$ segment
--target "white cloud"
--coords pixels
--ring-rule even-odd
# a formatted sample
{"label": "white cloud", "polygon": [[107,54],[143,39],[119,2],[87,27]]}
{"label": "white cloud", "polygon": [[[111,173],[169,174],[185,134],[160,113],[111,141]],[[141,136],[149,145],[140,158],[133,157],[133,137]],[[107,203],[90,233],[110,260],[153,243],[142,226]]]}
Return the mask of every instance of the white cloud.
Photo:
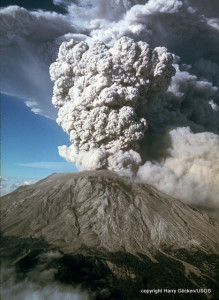
{"label": "white cloud", "polygon": [[[40,300],[44,299],[51,300],[86,300],[90,299],[88,293],[80,288],[80,285],[72,287],[71,285],[65,284],[55,280],[55,276],[59,269],[55,267],[56,260],[60,259],[62,256],[62,254],[58,252],[48,252],[40,254],[37,258],[38,264],[30,268],[28,272],[20,274],[18,269],[12,268],[14,267],[9,267],[3,264],[1,270],[1,291],[2,299],[7,300],[15,299],[18,300],[27,300],[31,299],[36,300]],[[53,262],[55,266],[51,267],[51,262]],[[23,276],[25,273],[25,277]]]}
{"label": "white cloud", "polygon": [[12,192],[19,187],[19,186],[32,184],[36,182],[38,180],[28,178],[26,179],[22,179],[10,177],[1,177],[1,183],[0,187],[1,193],[0,193],[2,197],[4,195]]}

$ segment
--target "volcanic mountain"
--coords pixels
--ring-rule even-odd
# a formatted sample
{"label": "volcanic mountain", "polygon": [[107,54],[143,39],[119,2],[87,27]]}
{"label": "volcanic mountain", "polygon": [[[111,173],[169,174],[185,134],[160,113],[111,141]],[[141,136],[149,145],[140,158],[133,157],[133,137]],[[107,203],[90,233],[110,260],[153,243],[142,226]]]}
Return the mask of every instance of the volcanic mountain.
{"label": "volcanic mountain", "polygon": [[[187,205],[158,191],[152,186],[133,182],[128,178],[120,176],[113,172],[100,170],[75,173],[54,174],[32,185],[20,187],[15,191],[1,198],[1,227],[2,231],[1,244],[1,251],[2,259],[9,265],[13,264],[23,274],[37,263],[38,254],[48,251],[57,251],[63,255],[55,262],[57,270],[56,280],[72,285],[80,283],[82,287],[89,291],[92,299],[149,299],[170,299],[171,295],[167,293],[145,294],[146,290],[165,289],[184,289],[193,290],[186,293],[179,292],[176,299],[217,299],[217,265],[219,250],[218,223],[206,215]],[[211,289],[211,292],[205,293],[200,289]]]}

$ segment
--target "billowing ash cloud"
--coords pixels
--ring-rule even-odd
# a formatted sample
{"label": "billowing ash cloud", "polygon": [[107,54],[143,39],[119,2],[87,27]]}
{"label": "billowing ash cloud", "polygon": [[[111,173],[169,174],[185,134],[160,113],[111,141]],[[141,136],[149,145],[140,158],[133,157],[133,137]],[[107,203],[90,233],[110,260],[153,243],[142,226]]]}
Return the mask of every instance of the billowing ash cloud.
{"label": "billowing ash cloud", "polygon": [[[67,15],[39,11],[31,12],[14,6],[3,10],[2,19],[4,24],[2,35],[3,62],[7,64],[2,87],[6,92],[15,93],[25,85],[26,89],[22,95],[32,100],[27,102],[33,111],[55,118],[49,102],[52,95],[52,87],[49,83],[48,66],[54,61],[61,43],[67,41],[61,48],[58,60],[51,68],[52,78],[55,82],[53,102],[59,109],[58,122],[69,135],[72,143],[71,147],[63,146],[59,148],[60,154],[71,161],[76,160],[80,169],[93,169],[106,168],[138,172],[137,179],[155,186],[159,189],[188,203],[200,207],[214,215],[219,211],[219,182],[218,178],[219,152],[218,134],[219,130],[219,36],[218,1],[178,0],[103,0],[88,1],[53,0],[55,3],[66,7]],[[120,54],[116,48],[123,41],[130,41],[134,50],[122,49]],[[159,81],[151,75],[159,64],[159,58],[163,67]],[[157,54],[157,61],[154,65],[151,59],[156,54],[156,47],[164,47],[168,50]],[[172,53],[174,58],[173,62],[176,73],[173,77],[170,57],[167,52]],[[150,43],[151,49],[144,55],[143,46]],[[144,57],[148,61],[139,74],[137,65],[145,64]],[[162,55],[167,55],[168,59],[162,62]],[[16,84],[9,85],[11,77]],[[127,53],[118,60],[122,51]],[[37,98],[37,88],[42,97]],[[43,95],[48,95],[45,103]],[[74,39],[74,44],[69,40]]]}
{"label": "billowing ash cloud", "polygon": [[[81,1],[79,6],[62,1],[68,5],[69,16],[93,39],[87,39],[87,43],[65,43],[60,49],[59,58],[50,69],[53,81],[55,81],[53,102],[59,109],[58,122],[69,135],[72,143],[71,147],[63,146],[59,148],[60,155],[71,161],[76,161],[79,169],[90,169],[109,168],[120,172],[125,170],[138,171],[136,180],[153,185],[164,192],[207,211],[213,216],[217,214],[219,207],[218,194],[219,190],[218,169],[219,141],[218,137],[219,123],[219,71],[217,50],[219,45],[218,30],[218,21],[210,11],[207,17],[198,13],[204,8],[195,6],[198,2],[190,1],[186,2],[174,0],[162,1],[110,1],[105,6],[100,0],[91,5],[86,1]],[[143,52],[136,49],[140,46],[148,43],[156,49]],[[174,76],[171,56],[159,46],[165,46],[173,55],[173,64],[176,71]],[[134,52],[131,47],[115,50],[122,42],[132,45]],[[145,70],[139,72],[135,66],[136,62],[140,66],[143,61]],[[160,48],[157,62],[153,64],[153,55]],[[156,81],[156,71],[162,64],[161,75]]]}
{"label": "billowing ash cloud", "polygon": [[[54,12],[46,12],[41,10],[29,11],[18,6],[11,6],[4,8],[0,8],[0,21],[1,73],[1,91],[7,93],[21,97],[26,104],[33,112],[55,119],[56,113],[50,102],[52,95],[52,85],[49,78],[48,67],[57,55],[59,46],[62,42],[73,38],[78,41],[94,38],[102,41],[106,44],[112,46],[116,40],[123,36],[131,37],[136,41],[145,41],[153,47],[164,46],[171,52],[179,55],[184,63],[194,64],[202,59],[218,64],[219,29],[218,14],[218,1],[213,0],[202,2],[195,0],[186,1],[172,0],[149,0],[110,0],[106,1],[98,0],[93,1],[85,0],[78,1],[68,0],[54,0],[55,5],[65,5],[67,12],[65,16]],[[207,15],[203,15],[206,11]]]}
{"label": "billowing ash cloud", "polygon": [[[161,143],[157,143],[157,146],[162,146],[161,151],[161,157],[158,161],[154,160],[148,160],[144,165],[139,168],[137,180],[146,183],[151,184],[160,190],[181,200],[188,204],[193,205],[207,212],[212,216],[218,218],[218,213],[219,205],[218,201],[219,181],[219,139],[217,135],[209,132],[193,133],[189,127],[179,127],[169,131],[165,134]],[[165,143],[164,140],[169,140],[168,147],[164,147]],[[161,138],[159,135],[157,138]]]}
{"label": "billowing ash cloud", "polygon": [[70,136],[72,144],[69,148],[63,146],[59,148],[59,153],[69,161],[75,162],[80,169],[128,169],[135,170],[142,160],[137,152],[139,148],[138,143],[144,136],[147,126],[147,120],[141,116],[142,106],[152,102],[158,93],[166,90],[175,71],[172,65],[172,55],[163,47],[157,47],[152,51],[147,43],[139,42],[135,43],[132,39],[124,37],[116,42],[113,47],[109,48],[102,42],[94,41],[89,45],[84,42],[76,44],[73,40],[63,43],[60,48],[57,61],[50,66],[51,79],[55,82],[54,89],[53,103],[59,110],[57,121]]}

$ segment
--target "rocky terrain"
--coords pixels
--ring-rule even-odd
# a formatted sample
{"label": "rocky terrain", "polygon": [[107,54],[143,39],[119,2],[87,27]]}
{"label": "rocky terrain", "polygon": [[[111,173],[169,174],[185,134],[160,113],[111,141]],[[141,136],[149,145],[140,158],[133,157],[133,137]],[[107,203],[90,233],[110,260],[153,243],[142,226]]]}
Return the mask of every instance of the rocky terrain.
{"label": "rocky terrain", "polygon": [[119,176],[115,173],[108,171],[86,171],[88,172],[54,174],[32,185],[20,187],[15,191],[1,198],[1,251],[2,261],[8,266],[13,265],[19,275],[16,279],[25,278],[28,271],[38,263],[40,254],[50,251],[58,251],[61,257],[46,262],[48,269],[52,266],[56,268],[55,280],[72,286],[80,284],[81,288],[89,291],[89,299],[171,299],[173,295],[166,293],[153,294],[149,295],[141,292],[142,290],[165,289],[211,289],[211,293],[178,293],[176,299],[217,299],[217,279],[219,244],[219,227],[217,222],[207,216],[175,199],[160,192],[151,186],[132,182],[127,178]]}

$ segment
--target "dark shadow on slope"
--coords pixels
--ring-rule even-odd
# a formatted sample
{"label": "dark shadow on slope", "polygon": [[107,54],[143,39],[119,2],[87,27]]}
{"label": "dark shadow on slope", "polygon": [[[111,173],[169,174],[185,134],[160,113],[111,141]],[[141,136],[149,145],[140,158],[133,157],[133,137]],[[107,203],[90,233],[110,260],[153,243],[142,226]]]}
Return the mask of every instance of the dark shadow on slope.
{"label": "dark shadow on slope", "polygon": [[[72,255],[66,254],[62,254],[54,259],[43,255],[51,251],[58,251],[45,242],[37,239],[21,239],[14,237],[1,237],[1,250],[2,262],[8,266],[13,265],[16,271],[16,278],[17,282],[24,280],[32,270],[37,269],[40,263],[47,270],[52,268],[56,270],[55,277],[55,282],[60,283],[67,286],[76,287],[80,285],[81,289],[87,291],[92,299],[98,300],[111,299],[123,299],[127,300],[140,299],[186,299],[207,299],[203,293],[177,294],[160,293],[149,295],[141,292],[142,290],[173,289],[196,289],[205,288],[213,290],[209,299],[218,299],[217,288],[217,282],[218,256],[214,255],[208,255],[202,252],[189,252],[181,249],[176,251],[167,249],[154,256],[158,263],[153,262],[145,255],[139,253],[135,255],[125,252],[121,252],[111,253],[83,247],[76,253]],[[201,271],[201,276],[191,272],[186,275],[185,268],[185,262],[193,267],[197,267]]]}

